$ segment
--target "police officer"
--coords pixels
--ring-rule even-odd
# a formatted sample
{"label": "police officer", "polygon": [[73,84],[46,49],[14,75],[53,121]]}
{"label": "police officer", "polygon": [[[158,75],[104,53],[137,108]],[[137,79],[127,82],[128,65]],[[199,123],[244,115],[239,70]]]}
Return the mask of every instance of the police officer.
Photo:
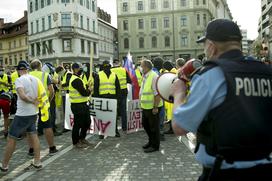
{"label": "police officer", "polygon": [[158,151],[160,146],[160,121],[159,116],[161,108],[163,105],[163,103],[159,96],[157,91],[156,90],[156,86],[155,84],[158,77],[157,73],[152,70],[153,65],[151,61],[145,59],[141,61],[141,66],[143,70],[143,82],[140,91],[140,105],[142,109],[142,123],[145,130],[148,136],[148,142],[143,146],[144,152],[148,153],[156,151]]}
{"label": "police officer", "polygon": [[[110,99],[114,99],[118,100],[120,97],[120,86],[119,81],[117,75],[113,72],[111,70],[111,66],[109,62],[110,61],[104,60],[101,67],[101,70],[95,78],[94,83],[94,97],[106,98]],[[120,135],[117,128],[117,115],[116,117],[116,137],[120,137]],[[104,136],[102,135],[99,136],[100,139],[104,139]]]}
{"label": "police officer", "polygon": [[86,86],[80,76],[81,76],[82,72],[82,68],[80,63],[73,63],[72,66],[73,74],[70,80],[69,87],[69,97],[71,104],[71,108],[72,112],[74,115],[74,123],[72,131],[72,141],[74,146],[78,148],[83,148],[88,146],[91,144],[85,139],[86,137],[87,131],[90,127],[90,123],[91,123],[89,107],[87,104],[90,95],[92,91],[92,87],[86,87]]}
{"label": "police officer", "polygon": [[121,89],[119,102],[118,105],[120,106],[117,106],[119,110],[118,112],[120,113],[122,122],[122,130],[125,131],[127,130],[127,95],[128,93],[127,84],[131,84],[132,83],[130,78],[125,68],[121,67],[120,61],[118,59],[114,59],[113,62],[113,66],[111,69],[111,71],[115,73],[117,76],[120,83],[120,87]]}
{"label": "police officer", "polygon": [[188,131],[197,133],[196,159],[203,165],[203,171],[199,181],[209,180],[272,180],[272,163],[270,155],[272,150],[272,123],[270,114],[272,105],[272,71],[266,66],[252,58],[243,56],[241,49],[241,43],[242,37],[239,28],[234,22],[224,19],[216,19],[209,23],[206,30],[206,35],[197,41],[204,43],[204,50],[208,60],[205,64],[203,69],[193,76],[190,91],[190,96],[186,97],[186,86],[184,82],[180,80],[176,81],[171,88],[174,99],[174,121],[172,125],[176,135],[185,135]]}

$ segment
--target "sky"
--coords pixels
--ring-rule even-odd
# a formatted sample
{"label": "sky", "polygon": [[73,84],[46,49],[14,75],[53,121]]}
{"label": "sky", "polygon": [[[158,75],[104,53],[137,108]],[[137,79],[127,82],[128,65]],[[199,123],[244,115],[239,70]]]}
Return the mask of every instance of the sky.
{"label": "sky", "polygon": [[[247,29],[248,33],[248,39],[255,39],[258,35],[257,29],[258,27],[258,21],[261,14],[261,0],[227,0],[230,9],[234,20],[240,25],[242,29]],[[27,9],[27,0],[0,0],[0,17],[5,19],[5,22],[13,22],[17,20],[23,16],[23,11]],[[111,14],[112,18],[112,25],[116,28],[117,24],[116,1],[117,0],[98,0],[98,6],[107,12]]]}

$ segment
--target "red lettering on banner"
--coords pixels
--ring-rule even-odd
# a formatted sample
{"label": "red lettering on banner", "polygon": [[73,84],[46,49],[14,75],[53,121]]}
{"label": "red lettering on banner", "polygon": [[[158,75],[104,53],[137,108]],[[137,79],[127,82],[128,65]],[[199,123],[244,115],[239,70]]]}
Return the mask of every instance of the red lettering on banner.
{"label": "red lettering on banner", "polygon": [[96,128],[103,133],[105,133],[107,129],[111,123],[111,121],[107,121],[106,123],[102,123],[104,122],[100,119],[98,119],[94,117],[94,126],[95,124],[94,129],[95,131],[95,127]]}
{"label": "red lettering on banner", "polygon": [[70,124],[72,128],[74,124],[74,119],[72,115],[70,114],[69,116],[70,120]]}

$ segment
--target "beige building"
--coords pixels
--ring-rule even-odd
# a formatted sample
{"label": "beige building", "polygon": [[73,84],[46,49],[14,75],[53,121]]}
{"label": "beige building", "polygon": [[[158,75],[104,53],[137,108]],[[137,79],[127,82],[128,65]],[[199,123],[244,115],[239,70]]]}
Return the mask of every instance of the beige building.
{"label": "beige building", "polygon": [[139,59],[142,57],[153,58],[159,56],[165,59],[173,60],[179,57],[182,57],[186,59],[197,57],[203,53],[203,46],[196,43],[196,40],[204,34],[204,30],[208,22],[213,19],[218,17],[222,18],[233,19],[225,0],[117,0],[118,24],[118,31],[119,59],[130,51],[134,58],[134,60]]}
{"label": "beige building", "polygon": [[6,23],[5,24],[4,19],[0,18],[0,65],[2,65],[7,68],[10,68],[17,65],[19,60],[27,60],[28,58],[28,47],[27,30],[28,32],[27,23],[27,11],[24,11],[24,16],[20,19],[17,21],[13,23]]}

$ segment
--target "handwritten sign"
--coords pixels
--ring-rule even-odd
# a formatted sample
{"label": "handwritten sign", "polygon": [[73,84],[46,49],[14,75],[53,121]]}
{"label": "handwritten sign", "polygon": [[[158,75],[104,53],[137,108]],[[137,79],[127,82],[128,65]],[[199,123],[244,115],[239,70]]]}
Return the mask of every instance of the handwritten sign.
{"label": "handwritten sign", "polygon": [[[117,107],[117,100],[112,99],[96,98],[92,98],[92,99],[89,103],[90,113],[91,123],[89,131],[89,133],[94,134],[96,134],[108,136],[115,136],[116,121]],[[73,126],[74,122],[74,117],[71,110],[70,105],[69,96],[70,95],[66,94],[66,98],[65,117],[65,128],[71,130]]]}
{"label": "handwritten sign", "polygon": [[140,109],[139,100],[130,100],[132,101],[128,101],[128,105],[127,120],[127,133],[131,133],[136,132],[142,130],[143,130],[142,121],[142,110]]}

